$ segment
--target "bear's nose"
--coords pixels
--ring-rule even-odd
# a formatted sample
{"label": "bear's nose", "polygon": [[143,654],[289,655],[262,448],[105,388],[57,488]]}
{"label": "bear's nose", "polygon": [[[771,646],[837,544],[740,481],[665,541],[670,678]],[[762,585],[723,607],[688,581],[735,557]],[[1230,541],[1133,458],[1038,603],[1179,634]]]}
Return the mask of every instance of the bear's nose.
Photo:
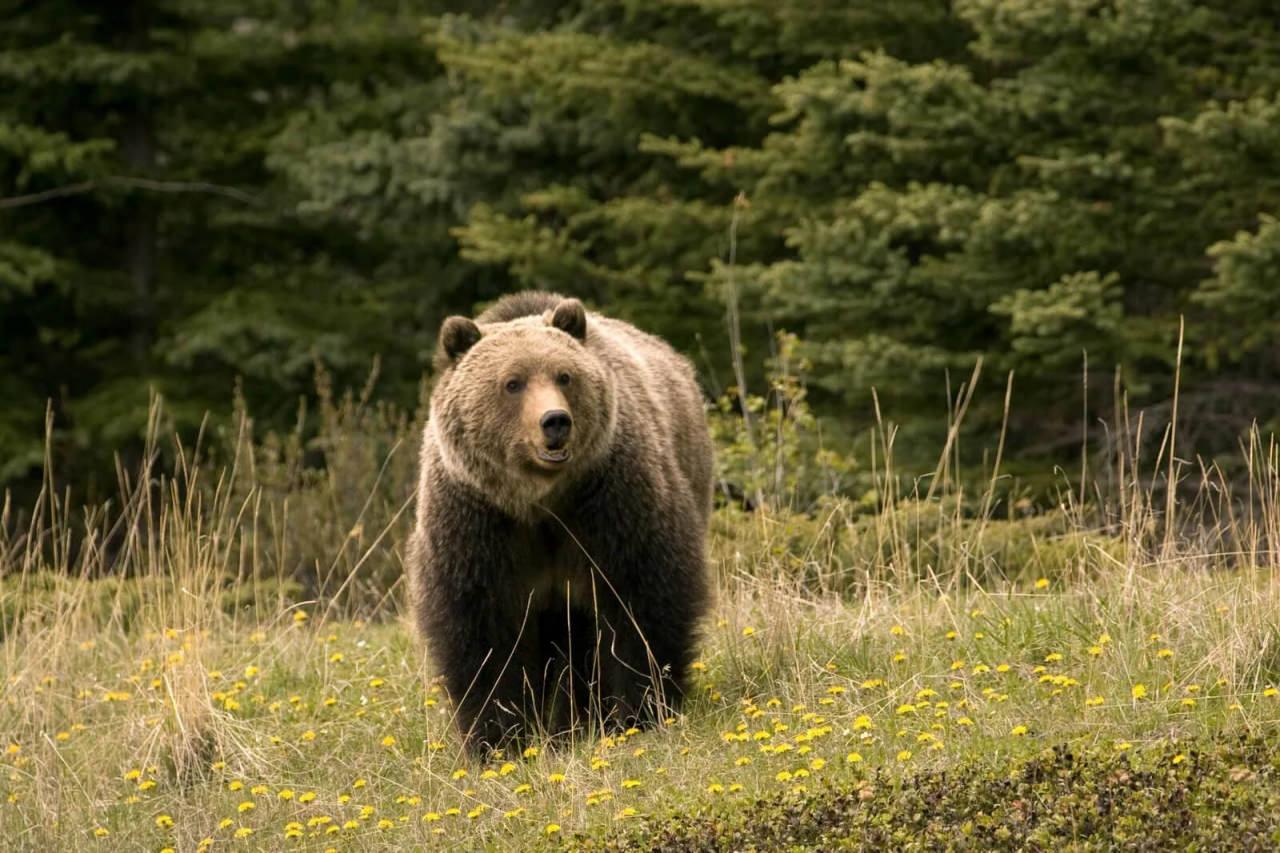
{"label": "bear's nose", "polygon": [[541,417],[540,424],[547,447],[552,450],[560,449],[567,442],[572,426],[572,420],[569,412],[562,410],[552,410],[547,412]]}

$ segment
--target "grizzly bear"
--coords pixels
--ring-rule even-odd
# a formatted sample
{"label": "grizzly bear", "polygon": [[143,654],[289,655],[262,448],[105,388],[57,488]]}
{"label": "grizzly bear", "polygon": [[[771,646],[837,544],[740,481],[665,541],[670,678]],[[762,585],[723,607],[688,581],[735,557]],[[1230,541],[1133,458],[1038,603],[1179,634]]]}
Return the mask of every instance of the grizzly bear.
{"label": "grizzly bear", "polygon": [[553,737],[591,723],[610,729],[650,723],[668,714],[682,695],[710,591],[704,549],[712,498],[712,450],[701,394],[691,365],[665,342],[621,321],[586,312],[578,300],[544,292],[523,292],[503,298],[474,320],[454,315],[442,323],[435,361],[437,375],[422,443],[415,526],[407,559],[412,612],[454,704],[459,725],[469,747],[494,747],[537,730]]}

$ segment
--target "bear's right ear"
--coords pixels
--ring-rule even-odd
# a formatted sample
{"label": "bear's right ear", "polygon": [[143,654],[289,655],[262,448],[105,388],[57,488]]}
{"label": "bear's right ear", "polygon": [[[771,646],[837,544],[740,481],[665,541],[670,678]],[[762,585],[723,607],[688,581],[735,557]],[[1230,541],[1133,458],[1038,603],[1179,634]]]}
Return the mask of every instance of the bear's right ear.
{"label": "bear's right ear", "polygon": [[444,321],[441,328],[435,361],[437,370],[442,370],[453,365],[476,343],[481,339],[481,333],[476,323],[469,318],[461,316],[451,316]]}

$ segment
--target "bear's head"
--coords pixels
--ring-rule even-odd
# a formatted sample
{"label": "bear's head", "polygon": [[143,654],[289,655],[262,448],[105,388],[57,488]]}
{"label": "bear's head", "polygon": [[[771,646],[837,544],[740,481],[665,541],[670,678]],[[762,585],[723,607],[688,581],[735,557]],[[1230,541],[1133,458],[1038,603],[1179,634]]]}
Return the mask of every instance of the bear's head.
{"label": "bear's head", "polygon": [[581,301],[564,298],[546,312],[496,323],[480,323],[460,315],[447,318],[442,326],[435,358],[439,378],[431,400],[429,427],[433,431],[446,472],[476,487],[498,506],[522,516],[554,490],[602,458],[612,441],[616,409],[613,374],[588,344],[588,318]]}

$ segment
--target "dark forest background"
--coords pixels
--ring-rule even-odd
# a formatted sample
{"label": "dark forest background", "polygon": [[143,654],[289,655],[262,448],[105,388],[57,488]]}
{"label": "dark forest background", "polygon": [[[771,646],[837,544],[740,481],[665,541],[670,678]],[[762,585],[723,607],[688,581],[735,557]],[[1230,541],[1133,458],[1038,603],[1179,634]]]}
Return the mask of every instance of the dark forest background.
{"label": "dark forest background", "polygon": [[0,487],[32,490],[40,481],[48,405],[58,477],[90,495],[111,490],[114,455],[142,447],[152,390],[164,395],[167,424],[190,436],[208,414],[226,419],[238,394],[263,429],[292,429],[321,369],[337,387],[362,387],[377,360],[376,397],[409,410],[417,404],[439,321],[518,288],[554,288],[665,336],[696,360],[710,396],[734,395],[731,329],[740,327],[746,388],[762,394],[782,355],[801,376],[827,443],[854,451],[875,415],[871,388],[906,460],[935,454],[960,385],[984,362],[966,428],[999,433],[1008,373],[1014,373],[1007,456],[1035,466],[1078,456],[1083,427],[1106,435],[1120,396],[1162,424],[1171,409],[1180,318],[1185,319],[1179,426],[1197,446],[1228,453],[1256,417],[1265,430],[1280,425],[1280,20],[1272,0],[584,0],[580,2],[92,2],[3,0],[0,20]]}

